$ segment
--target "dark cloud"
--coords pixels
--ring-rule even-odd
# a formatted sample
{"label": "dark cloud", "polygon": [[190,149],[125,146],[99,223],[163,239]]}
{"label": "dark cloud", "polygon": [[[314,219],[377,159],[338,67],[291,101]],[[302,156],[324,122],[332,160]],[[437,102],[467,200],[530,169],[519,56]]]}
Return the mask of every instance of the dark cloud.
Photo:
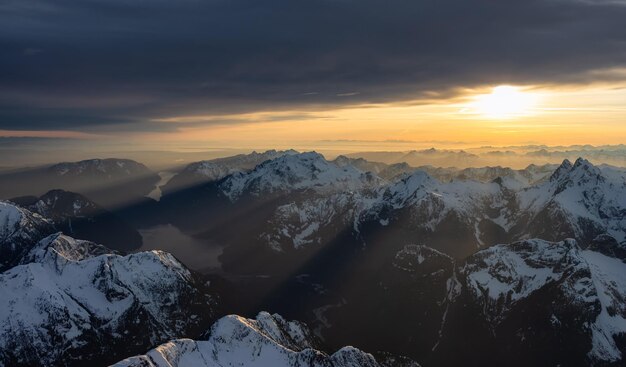
{"label": "dark cloud", "polygon": [[427,99],[453,94],[457,88],[499,83],[585,83],[597,77],[600,69],[604,78],[611,78],[610,69],[626,67],[626,4],[620,1],[542,0],[303,0],[191,0],[169,1],[94,0],[10,0],[0,5],[0,129],[62,129],[91,130],[97,127],[111,129],[164,129],[152,119],[186,114],[210,114],[309,107],[316,108],[364,102],[384,102]]}

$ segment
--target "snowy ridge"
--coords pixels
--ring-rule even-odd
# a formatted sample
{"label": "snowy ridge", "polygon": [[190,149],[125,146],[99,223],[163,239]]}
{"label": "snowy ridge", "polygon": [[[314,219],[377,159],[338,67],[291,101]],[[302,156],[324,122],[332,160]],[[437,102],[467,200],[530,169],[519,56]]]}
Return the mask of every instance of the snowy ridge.
{"label": "snowy ridge", "polygon": [[410,205],[416,205],[425,199],[438,198],[443,202],[445,206],[460,211],[468,212],[480,207],[487,201],[497,201],[502,194],[502,187],[495,183],[483,183],[475,181],[454,181],[442,183],[423,172],[419,171],[391,185],[383,194],[383,200],[389,200],[394,207],[398,208]]}
{"label": "snowy ridge", "polygon": [[[414,228],[422,228],[434,232],[437,227],[449,214],[453,213],[467,222],[467,226],[474,228],[482,218],[486,218],[508,227],[508,212],[502,208],[500,217],[490,218],[486,213],[488,208],[497,207],[505,208],[509,191],[496,183],[482,183],[474,181],[455,181],[443,183],[420,170],[402,175],[392,183],[381,181],[374,185],[369,185],[371,181],[353,180],[352,190],[347,192],[318,193],[309,199],[290,203],[277,208],[268,230],[260,238],[266,241],[271,248],[279,249],[290,243],[293,249],[321,241],[320,230],[332,226],[344,227],[351,222],[354,232],[359,233],[363,222],[375,220],[384,226],[389,224],[394,211],[409,209],[412,214]],[[336,189],[331,182],[327,190]]]}
{"label": "snowy ridge", "polygon": [[310,245],[323,243],[324,237],[320,231],[329,226],[341,228],[351,226],[351,218],[355,216],[356,205],[362,200],[357,193],[341,193],[325,197],[316,197],[300,202],[294,202],[277,207],[273,217],[268,224],[268,231],[261,234],[260,239],[266,241],[271,248],[277,251],[282,251],[288,248],[300,249]]}
{"label": "snowy ridge", "polygon": [[[574,240],[567,240],[560,242],[551,242],[540,240],[528,240],[506,245],[499,245],[480,251],[471,257],[461,269],[461,273],[465,278],[470,295],[478,304],[482,305],[484,317],[495,326],[502,321],[515,306],[532,295],[547,287],[555,287],[566,299],[559,302],[560,306],[575,305],[580,320],[591,320],[580,326],[580,332],[587,333],[592,345],[588,355],[592,361],[604,361],[613,362],[624,360],[623,352],[616,342],[616,338],[626,336],[626,264],[620,260],[594,251],[582,250]],[[558,311],[555,309],[551,322],[558,324]]]}
{"label": "snowy ridge", "polygon": [[[116,350],[154,344],[188,332],[198,325],[201,319],[197,313],[200,309],[210,314],[215,302],[209,295],[200,292],[190,272],[171,255],[160,251],[153,251],[124,256],[107,253],[107,248],[88,242],[57,234],[41,240],[22,260],[21,264],[0,274],[0,350],[0,364],[13,363],[24,365],[55,365],[73,356],[74,362],[97,359]],[[108,340],[105,345],[100,340]]]}
{"label": "snowy ridge", "polygon": [[616,335],[626,336],[626,264],[619,260],[593,251],[583,251],[582,256],[587,262],[591,271],[591,279],[601,305],[601,311],[592,327],[592,343],[593,347],[589,354],[597,359],[615,362],[624,360],[626,351],[620,350],[615,340]]}
{"label": "snowy ridge", "polygon": [[0,201],[0,271],[5,270],[17,264],[20,260],[31,248],[40,239],[54,232],[54,228],[50,222],[40,216],[29,211],[7,202]]}
{"label": "snowy ridge", "polygon": [[316,344],[311,333],[303,323],[285,321],[280,315],[260,312],[255,319],[247,319],[234,315],[226,316],[219,320],[211,327],[206,340],[178,339],[162,345],[150,351],[145,355],[129,358],[114,365],[116,367],[197,367],[210,366],[233,367],[256,366],[279,367],[378,367],[382,366],[371,355],[352,347],[344,347],[330,356],[314,348]]}
{"label": "snowy ridge", "polygon": [[[544,217],[561,218],[568,227],[560,229],[574,233],[563,233],[563,235],[571,235],[581,239],[590,240],[598,234],[608,233],[620,242],[626,240],[626,182],[621,172],[607,168],[600,170],[585,159],[579,158],[573,165],[567,160],[555,171],[547,182],[522,191],[517,195],[521,211],[526,213],[535,219]],[[531,218],[530,225],[535,224]]]}
{"label": "snowy ridge", "polygon": [[269,150],[261,153],[253,152],[249,154],[242,154],[230,157],[220,158],[195,162],[189,164],[181,171],[172,177],[170,181],[164,186],[165,191],[174,191],[194,186],[199,184],[217,181],[235,173],[246,172],[251,170],[258,165],[266,161],[278,158],[285,155],[292,155],[298,153],[293,150],[280,151],[274,150]]}
{"label": "snowy ridge", "polygon": [[[499,231],[501,240],[506,242],[535,237],[551,240],[561,240],[570,237],[586,242],[601,234],[609,234],[620,242],[626,241],[626,184],[624,172],[608,167],[601,170],[581,158],[573,165],[567,160],[550,175],[547,166],[530,166],[524,170],[516,171],[495,167],[474,170],[489,176],[497,172],[510,174],[488,182],[455,179],[443,182],[420,170],[402,174],[391,182],[354,168],[351,159],[340,157],[331,163],[316,153],[302,153],[278,158],[260,165],[251,172],[231,175],[221,185],[222,192],[233,201],[245,194],[256,196],[278,192],[284,194],[297,190],[310,189],[306,198],[292,196],[289,203],[277,206],[266,231],[257,237],[271,248],[280,251],[290,248],[299,248],[322,242],[324,237],[322,233],[332,227],[344,227],[350,222],[356,236],[360,233],[364,223],[378,222],[383,226],[394,226],[394,221],[401,215],[408,216],[412,229],[434,233],[447,223],[458,222],[477,248],[494,244],[489,234]],[[528,186],[535,179],[535,184]]]}
{"label": "snowy ridge", "polygon": [[507,245],[498,245],[480,251],[471,257],[460,272],[465,275],[470,290],[475,298],[480,298],[485,305],[485,316],[491,321],[496,323],[500,321],[516,302],[527,297],[533,292],[553,281],[563,276],[566,272],[578,270],[584,265],[580,258],[579,250],[574,240],[568,240],[558,243],[552,243],[540,240],[528,240]]}
{"label": "snowy ridge", "polygon": [[218,180],[226,176],[236,172],[243,172],[249,170],[266,161],[278,158],[285,155],[292,155],[298,153],[293,150],[281,151],[273,150],[269,150],[261,153],[254,151],[249,154],[245,154],[237,155],[232,157],[220,158],[212,160],[195,162],[187,166],[183,172],[188,173],[193,173],[207,178],[214,181]]}
{"label": "snowy ridge", "polygon": [[32,213],[11,203],[0,201],[0,245],[10,241],[14,241],[21,239],[27,240],[32,238],[31,235],[36,235],[40,232],[36,231],[38,227],[48,227],[49,225],[48,221],[38,215]]}
{"label": "snowy ridge", "polygon": [[40,263],[46,263],[55,262],[61,259],[65,262],[70,261],[80,261],[95,256],[107,254],[112,251],[105,247],[89,241],[78,240],[60,233],[56,233],[45,238],[38,242],[20,261],[21,265],[35,262]]}
{"label": "snowy ridge", "polygon": [[455,181],[476,181],[485,183],[498,180],[511,189],[518,190],[546,180],[553,172],[556,167],[555,165],[547,164],[539,166],[535,165],[530,165],[524,169],[517,170],[507,167],[496,166],[476,167],[471,167],[462,169],[452,168],[446,168],[427,166],[421,166],[416,168],[425,172],[443,182]]}
{"label": "snowy ridge", "polygon": [[[369,210],[363,213],[364,218],[379,218],[384,221],[389,218],[381,217],[379,213],[387,213],[391,210],[410,209],[415,228],[423,228],[434,231],[441,222],[450,214],[455,214],[470,227],[476,227],[480,219],[490,219],[495,222],[498,218],[490,218],[487,212],[493,212],[492,208],[499,208],[505,227],[507,220],[506,205],[508,190],[497,183],[483,183],[475,181],[454,181],[443,183],[433,178],[423,171],[415,171],[414,173],[405,175],[400,179],[381,190],[376,203],[370,206]],[[480,244],[480,239],[477,232],[476,241]]]}
{"label": "snowy ridge", "polygon": [[324,159],[323,155],[313,152],[280,156],[273,160],[264,162],[248,173],[237,173],[230,176],[220,185],[221,192],[232,201],[235,201],[245,193],[256,196],[278,192],[287,192],[299,190],[311,189],[321,192],[332,192],[358,190],[370,186],[378,185],[381,181],[375,176],[361,171],[351,166],[341,167]]}
{"label": "snowy ridge", "polygon": [[8,240],[9,236],[13,235],[16,230],[22,221],[24,216],[22,211],[20,209],[5,202],[0,202],[0,238],[4,241]]}
{"label": "snowy ridge", "polygon": [[[341,156],[331,162],[316,152],[300,153],[292,152],[261,163],[250,171],[234,173],[215,183],[208,192],[209,202],[217,197],[225,197],[235,206],[241,197],[253,200],[277,199],[275,207],[271,201],[266,208],[269,215],[265,228],[254,235],[254,241],[260,241],[270,249],[280,252],[323,244],[325,240],[350,226],[353,237],[364,245],[367,241],[366,235],[375,223],[392,231],[403,225],[418,241],[427,242],[434,247],[458,258],[466,257],[477,249],[500,242],[510,242],[528,238],[541,238],[556,241],[571,237],[586,243],[601,234],[609,234],[621,242],[626,241],[626,184],[624,171],[605,166],[600,169],[581,158],[573,165],[567,160],[550,175],[553,165],[529,166],[521,171],[500,167],[469,168],[464,170],[427,168],[414,170],[407,166],[408,171],[388,180],[380,175],[391,166]],[[454,225],[457,229],[454,240],[465,244],[457,250],[444,244],[451,241],[445,235]],[[439,180],[440,175],[450,175],[450,180]],[[190,192],[189,201],[194,202],[195,192]],[[245,200],[242,205],[248,205],[251,201]]]}

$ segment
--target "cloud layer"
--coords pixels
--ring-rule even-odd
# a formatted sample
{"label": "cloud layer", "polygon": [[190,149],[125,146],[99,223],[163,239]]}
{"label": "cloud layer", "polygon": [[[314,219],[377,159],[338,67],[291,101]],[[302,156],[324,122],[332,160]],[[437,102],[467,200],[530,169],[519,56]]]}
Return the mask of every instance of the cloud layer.
{"label": "cloud layer", "polygon": [[182,0],[178,1],[84,0],[10,0],[0,5],[0,129],[38,130],[171,130],[173,125],[151,121],[180,115],[237,113],[264,110],[341,106],[355,103],[427,100],[453,95],[459,88],[501,83],[522,84],[585,83],[612,76],[611,70],[626,68],[626,3],[622,1],[587,0],[353,0]]}

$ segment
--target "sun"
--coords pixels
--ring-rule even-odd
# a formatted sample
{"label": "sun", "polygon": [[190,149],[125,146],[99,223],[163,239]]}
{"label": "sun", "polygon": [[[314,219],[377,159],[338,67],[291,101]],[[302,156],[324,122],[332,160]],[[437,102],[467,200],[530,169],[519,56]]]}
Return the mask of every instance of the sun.
{"label": "sun", "polygon": [[536,94],[522,90],[522,88],[508,85],[503,85],[492,88],[491,93],[476,96],[470,106],[472,111],[485,117],[493,119],[509,119],[532,114],[533,110],[537,103],[538,97]]}

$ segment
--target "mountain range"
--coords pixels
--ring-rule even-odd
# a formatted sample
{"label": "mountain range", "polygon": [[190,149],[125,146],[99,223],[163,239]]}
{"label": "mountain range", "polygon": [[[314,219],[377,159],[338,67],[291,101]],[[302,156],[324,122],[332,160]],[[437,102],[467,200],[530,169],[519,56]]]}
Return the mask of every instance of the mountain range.
{"label": "mountain range", "polygon": [[[116,363],[121,366],[418,366],[498,365],[521,366],[623,366],[626,342],[626,171],[607,165],[596,166],[584,159],[516,170],[504,167],[456,169],[381,163],[343,156],[330,160],[315,152],[270,151],[190,164],[178,171],[164,187],[160,201],[139,197],[137,190],[123,207],[103,207],[87,194],[56,190],[0,202],[0,294],[0,365],[86,365]],[[130,253],[137,225],[172,224],[193,237],[223,244],[220,273],[203,274],[188,270],[174,255],[159,251]]]}

